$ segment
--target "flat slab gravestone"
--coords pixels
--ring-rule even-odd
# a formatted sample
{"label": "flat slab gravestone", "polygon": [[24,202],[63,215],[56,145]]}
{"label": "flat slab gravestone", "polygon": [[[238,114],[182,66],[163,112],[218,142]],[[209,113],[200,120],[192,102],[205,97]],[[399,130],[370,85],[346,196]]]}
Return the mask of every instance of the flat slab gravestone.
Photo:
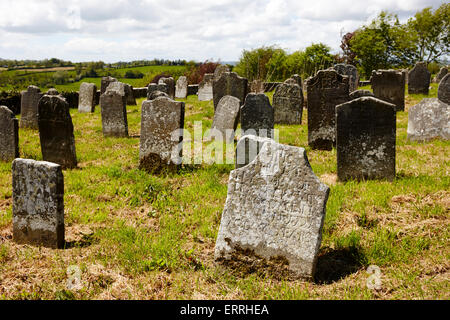
{"label": "flat slab gravestone", "polygon": [[358,89],[359,79],[359,75],[356,67],[350,64],[337,64],[333,67],[339,74],[349,76],[349,91],[352,92]]}
{"label": "flat slab gravestone", "polygon": [[278,277],[301,278],[313,278],[321,241],[322,230],[329,192],[329,188],[318,179],[313,172],[307,158],[305,149],[276,143],[268,138],[256,158],[247,165],[230,172],[227,197],[222,216],[215,248],[215,259],[219,262],[243,270],[264,269]]}
{"label": "flat slab gravestone", "polygon": [[176,170],[181,163],[182,155],[182,148],[184,121],[185,106],[184,102],[178,102],[173,100],[168,97],[159,97],[155,99],[143,101],[142,105],[141,124],[140,147],[139,152],[140,168],[150,173],[158,173],[165,170]]}
{"label": "flat slab gravestone", "polygon": [[114,90],[107,90],[100,98],[101,115],[102,121],[102,129],[104,137],[128,137],[128,125],[127,120],[126,101],[126,97],[118,92]]}
{"label": "flat slab gravestone", "polygon": [[185,99],[187,96],[187,88],[188,84],[187,77],[185,76],[180,76],[177,81],[176,83],[175,92],[175,98]]}
{"label": "flat slab gravestone", "polygon": [[214,79],[213,84],[213,93],[214,111],[217,107],[218,103],[223,96],[228,95],[237,97],[240,100],[241,106],[244,102],[247,94],[248,88],[248,80],[239,76],[233,72],[224,72],[218,79]]}
{"label": "flat slab gravestone", "polygon": [[117,79],[109,76],[105,77],[102,77],[101,82],[101,84],[100,95],[106,92],[106,90],[110,84],[110,83],[118,81]]}
{"label": "flat slab gravestone", "polygon": [[21,91],[21,110],[20,127],[23,128],[38,129],[37,112],[38,114],[38,104],[39,100],[43,95],[38,87],[30,85],[26,91]]}
{"label": "flat slab gravestone", "polygon": [[376,97],[382,100],[396,105],[396,111],[404,111],[405,107],[405,79],[406,73],[402,73],[401,71],[391,70],[378,70],[376,71],[372,71],[371,82],[372,91]]}
{"label": "flat slab gravestone", "polygon": [[274,119],[274,123],[279,124],[301,124],[302,119],[303,105],[303,94],[300,86],[299,86],[295,80],[294,83],[290,84],[284,83],[277,86],[274,93],[273,98]]}
{"label": "flat slab gravestone", "polygon": [[12,207],[13,223],[13,239],[16,243],[23,244],[40,245],[53,248],[63,248],[65,243],[64,214],[64,180],[61,166],[53,163],[42,161],[38,161],[18,158],[13,161],[12,166],[12,193],[13,203]]}
{"label": "flat slab gravestone", "polygon": [[435,139],[450,140],[450,106],[436,98],[426,98],[408,110],[408,119],[407,136],[408,140],[424,142]]}
{"label": "flat slab gravestone", "polygon": [[337,173],[339,181],[344,181],[353,179],[357,180],[372,179],[382,179],[393,180],[395,177],[396,131],[396,113],[394,105],[373,97],[361,97],[340,105],[336,106],[337,158]]}
{"label": "flat slab gravestone", "polygon": [[91,113],[95,112],[96,99],[96,95],[97,89],[96,84],[83,82],[80,86],[79,94],[79,98],[78,111],[82,113]]}
{"label": "flat slab gravestone", "polygon": [[75,140],[73,130],[73,125],[69,110],[69,106],[66,100],[60,96],[53,96],[45,95],[39,100],[38,114],[39,135],[43,160],[61,165],[63,169],[73,168],[77,166],[77,160],[75,146]]}
{"label": "flat slab gravestone", "polygon": [[449,72],[440,82],[438,88],[438,99],[443,102],[447,104],[450,104],[450,74]]}
{"label": "flat slab gravestone", "polygon": [[235,132],[238,122],[239,118],[240,102],[238,98],[231,96],[224,96],[219,102],[218,106],[214,115],[212,126],[212,133],[216,140],[222,140],[230,143],[234,141]]}
{"label": "flat slab gravestone", "polygon": [[201,101],[208,101],[213,100],[213,79],[214,75],[212,73],[210,74],[206,73],[203,78],[198,87],[198,100]]}
{"label": "flat slab gravestone", "polygon": [[175,99],[175,82],[173,78],[171,77],[164,77],[159,79],[158,84],[166,84],[167,88],[167,93],[171,99]]}
{"label": "flat slab gravestone", "polygon": [[418,62],[408,73],[408,94],[423,94],[428,95],[431,78],[431,74],[427,68],[426,63],[422,62]]}
{"label": "flat slab gravestone", "polygon": [[251,134],[253,135],[273,138],[274,120],[274,111],[271,105],[268,97],[264,94],[258,94],[250,93],[246,96],[244,105],[241,106],[240,111],[240,116],[241,128],[244,132],[243,135]]}
{"label": "flat slab gravestone", "polygon": [[0,106],[0,161],[11,161],[19,157],[19,150],[18,143],[19,139],[18,130],[18,120],[13,113],[8,107],[4,106]]}

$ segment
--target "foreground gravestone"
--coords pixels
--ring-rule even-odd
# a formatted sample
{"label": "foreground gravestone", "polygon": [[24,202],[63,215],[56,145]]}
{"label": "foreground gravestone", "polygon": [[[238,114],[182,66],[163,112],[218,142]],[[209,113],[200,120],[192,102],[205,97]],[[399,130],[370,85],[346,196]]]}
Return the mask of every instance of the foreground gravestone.
{"label": "foreground gravestone", "polygon": [[348,77],[340,75],[335,70],[329,69],[318,71],[316,75],[307,80],[307,94],[308,116],[308,144],[314,149],[327,150],[331,150],[334,145],[336,140],[335,127],[335,109],[336,105],[349,101],[349,90]]}
{"label": "foreground gravestone", "polygon": [[212,126],[212,130],[215,130],[214,135],[217,140],[221,138],[228,143],[233,142],[236,128],[238,123],[238,118],[240,107],[240,102],[238,98],[231,96],[224,96],[219,102],[218,106],[215,113]]}
{"label": "foreground gravestone", "polygon": [[100,98],[100,102],[102,122],[102,129],[104,137],[128,137],[128,128],[126,106],[126,97],[115,90],[107,90]]}
{"label": "foreground gravestone", "polygon": [[274,124],[301,124],[303,108],[303,97],[302,90],[295,80],[292,84],[283,83],[277,86],[274,93],[273,98],[274,120]]}
{"label": "foreground gravestone", "polygon": [[201,101],[209,101],[213,99],[213,74],[207,74],[209,73],[205,74],[204,73],[203,79],[200,83],[198,87],[198,100]]}
{"label": "foreground gravestone", "polygon": [[39,135],[43,160],[61,165],[63,169],[73,168],[77,166],[77,162],[72,121],[69,110],[69,106],[65,99],[59,96],[53,96],[45,95],[39,101],[38,114]]}
{"label": "foreground gravestone", "polygon": [[140,160],[140,168],[150,173],[158,173],[165,170],[174,171],[181,164],[183,135],[185,106],[184,102],[178,102],[173,100],[168,97],[159,97],[153,100],[147,100],[142,103],[140,146],[139,156]]}
{"label": "foreground gravestone", "polygon": [[165,84],[167,87],[167,93],[170,98],[173,99],[175,98],[175,82],[173,78],[171,77],[164,77],[159,79],[158,84]]}
{"label": "foreground gravestone", "polygon": [[437,139],[450,140],[450,105],[443,102],[436,98],[425,98],[419,103],[408,110],[408,119],[407,138],[411,141],[419,141],[423,142]]}
{"label": "foreground gravestone", "polygon": [[43,95],[38,87],[30,85],[26,91],[21,91],[21,109],[20,128],[26,128],[37,129],[38,127],[37,115],[38,109],[38,104],[39,100]]}
{"label": "foreground gravestone", "polygon": [[427,68],[426,63],[422,62],[418,62],[408,73],[408,94],[424,94],[428,95],[431,78],[431,74]]}
{"label": "foreground gravestone", "polygon": [[361,97],[339,105],[336,108],[336,131],[337,137],[336,141],[337,157],[337,171],[338,179],[342,181],[350,180],[381,179],[393,180],[395,176],[396,121],[396,107],[394,105],[373,97]]}
{"label": "foreground gravestone", "polygon": [[97,89],[96,84],[83,82],[80,86],[79,94],[79,98],[78,111],[82,113],[91,113],[95,111],[96,99],[96,95]]}
{"label": "foreground gravestone", "polygon": [[46,247],[57,248],[63,248],[65,242],[64,231],[64,180],[61,166],[53,163],[20,158],[14,160],[12,166],[12,193],[13,203],[12,207],[13,219],[13,239],[16,243],[23,244],[41,245]]}
{"label": "foreground gravestone", "polygon": [[371,81],[371,85],[373,93],[376,97],[382,100],[396,105],[396,111],[404,111],[405,107],[405,74],[400,71],[392,70],[379,70],[375,71],[372,71]]}
{"label": "foreground gravestone", "polygon": [[351,100],[362,97],[367,96],[368,96],[374,97],[374,94],[369,90],[364,90],[360,89],[362,90],[356,90],[350,93],[349,96],[350,100]]}
{"label": "foreground gravestone", "polygon": [[229,95],[237,97],[240,100],[241,106],[244,102],[247,94],[248,86],[248,80],[239,76],[233,72],[225,72],[217,79],[213,80],[213,95],[214,109],[216,109],[219,101],[224,95]]}
{"label": "foreground gravestone", "polygon": [[265,143],[272,141],[272,139],[265,137],[261,137],[249,134],[250,135],[245,135],[241,137],[237,143],[236,147],[235,158],[235,168],[240,168],[247,165],[254,160],[259,153]]}
{"label": "foreground gravestone", "polygon": [[333,67],[339,74],[344,75],[349,77],[349,91],[352,92],[358,89],[359,79],[359,77],[357,69],[355,66],[348,64],[337,64]]}
{"label": "foreground gravestone", "polygon": [[188,87],[187,77],[185,76],[180,76],[177,81],[176,83],[175,94],[175,98],[185,99],[187,96],[187,85]]}
{"label": "foreground gravestone", "polygon": [[220,78],[225,72],[230,72],[229,67],[226,65],[218,65],[215,69],[213,78],[216,80]]}
{"label": "foreground gravestone", "polygon": [[444,67],[440,68],[440,69],[438,73],[433,80],[434,83],[440,83],[440,82],[448,72],[448,67]]}
{"label": "foreground gravestone", "polygon": [[227,197],[222,216],[215,248],[215,259],[220,263],[250,272],[256,270],[271,273],[278,277],[301,278],[313,278],[321,241],[322,230],[329,192],[329,188],[318,179],[313,172],[307,158],[305,149],[276,143],[268,138],[256,158],[247,165],[230,172]]}
{"label": "foreground gravestone", "polygon": [[163,92],[167,94],[167,85],[165,84],[156,84],[152,83],[148,85],[147,90],[147,99],[152,100],[149,98],[153,95],[151,94],[155,91],[158,91]]}
{"label": "foreground gravestone", "polygon": [[109,76],[105,77],[102,77],[101,82],[101,86],[100,95],[106,92],[106,90],[110,84],[110,83],[118,81],[117,79]]}
{"label": "foreground gravestone", "polygon": [[443,102],[447,104],[450,104],[450,74],[449,72],[440,82],[438,88],[438,99]]}
{"label": "foreground gravestone", "polygon": [[273,138],[274,120],[274,111],[271,105],[268,97],[264,94],[257,94],[249,93],[246,97],[244,103],[240,109],[240,116],[241,128],[244,132],[244,134],[252,134],[258,136]]}
{"label": "foreground gravestone", "polygon": [[8,107],[4,106],[0,106],[0,161],[11,161],[18,157],[19,157],[19,151],[18,142],[19,138],[18,131],[18,120],[13,113]]}

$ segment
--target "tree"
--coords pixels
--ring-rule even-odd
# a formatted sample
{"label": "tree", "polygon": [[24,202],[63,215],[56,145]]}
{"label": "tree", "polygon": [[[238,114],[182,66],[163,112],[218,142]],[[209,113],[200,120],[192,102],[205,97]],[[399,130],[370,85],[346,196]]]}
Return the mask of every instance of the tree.
{"label": "tree", "polygon": [[274,46],[263,47],[251,50],[244,50],[238,63],[233,70],[241,76],[245,77],[250,81],[257,79],[266,80],[268,73],[267,64],[270,60],[276,51],[278,55],[282,54],[283,50]]}

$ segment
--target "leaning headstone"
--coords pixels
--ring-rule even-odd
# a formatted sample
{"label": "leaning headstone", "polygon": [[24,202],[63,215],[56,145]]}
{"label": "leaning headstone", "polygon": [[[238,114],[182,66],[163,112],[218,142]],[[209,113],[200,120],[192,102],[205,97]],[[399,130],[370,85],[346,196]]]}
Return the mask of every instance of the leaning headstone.
{"label": "leaning headstone", "polygon": [[252,272],[256,270],[279,277],[295,279],[302,278],[310,279],[314,276],[321,240],[329,188],[319,180],[312,170],[304,148],[279,144],[267,138],[256,158],[247,165],[231,171],[228,184],[228,191],[215,247],[215,258],[217,262],[233,267],[244,272]]}
{"label": "leaning headstone", "polygon": [[336,106],[336,129],[337,171],[338,179],[342,181],[350,180],[381,179],[393,180],[395,176],[396,122],[396,107],[394,105],[373,97],[362,97]]}
{"label": "leaning headstone", "polygon": [[190,95],[197,95],[198,91],[198,89],[199,85],[197,84],[193,84],[195,85],[188,85],[187,89],[187,93],[188,97]]}
{"label": "leaning headstone", "polygon": [[233,142],[234,138],[234,133],[236,129],[238,122],[238,118],[240,107],[240,101],[236,97],[230,96],[224,96],[219,102],[218,106],[215,113],[212,126],[212,130],[216,130],[215,135],[217,140],[220,136],[228,143]]}
{"label": "leaning headstone", "polygon": [[79,94],[79,98],[78,111],[84,113],[91,113],[95,111],[96,99],[96,95],[97,89],[95,84],[83,82],[80,86]]}
{"label": "leaning headstone", "polygon": [[438,99],[443,102],[447,104],[450,104],[450,73],[448,73],[440,82],[438,88]]}
{"label": "leaning headstone", "polygon": [[38,87],[30,85],[26,91],[21,91],[21,110],[20,127],[25,128],[38,129],[37,112],[38,114],[38,104],[39,100],[43,95]]}
{"label": "leaning headstone", "polygon": [[73,129],[73,125],[69,110],[69,106],[65,99],[59,96],[53,96],[45,95],[39,100],[38,113],[38,120],[40,141],[43,160],[61,165],[62,169],[73,168],[77,166],[77,162]]}
{"label": "leaning headstone", "polygon": [[420,103],[408,109],[408,119],[407,138],[411,141],[419,141],[423,142],[437,139],[450,140],[450,105],[443,102],[436,98],[425,98]]}
{"label": "leaning headstone", "polygon": [[187,96],[187,85],[188,87],[187,77],[185,76],[180,76],[177,81],[176,83],[175,94],[175,98],[185,99]]}
{"label": "leaning headstone", "polygon": [[185,106],[184,102],[178,102],[173,100],[168,97],[159,97],[154,100],[147,100],[142,102],[141,128],[139,157],[140,161],[140,168],[150,173],[158,173],[164,170],[175,170],[181,164],[183,135]]}
{"label": "leaning headstone", "polygon": [[405,74],[400,71],[392,70],[378,70],[376,71],[372,71],[371,82],[372,91],[376,97],[382,100],[396,105],[396,111],[404,111],[405,107]]}
{"label": "leaning headstone", "polygon": [[128,128],[126,106],[126,99],[125,95],[121,95],[118,91],[114,90],[107,90],[100,98],[101,115],[102,121],[102,129],[104,137],[128,137]]}
{"label": "leaning headstone", "polygon": [[300,87],[295,80],[293,84],[289,84],[285,83],[281,84],[276,87],[275,92],[273,96],[273,100],[274,120],[275,124],[301,124],[303,108],[303,96],[302,91]]}
{"label": "leaning headstone", "polygon": [[165,78],[167,77],[164,77],[159,79],[158,84],[165,84],[167,87],[167,93],[170,98],[173,99],[175,98],[175,82],[173,78],[171,77]]}
{"label": "leaning headstone", "polygon": [[12,166],[12,193],[13,203],[12,207],[13,221],[13,239],[16,243],[23,244],[40,245],[53,248],[63,248],[65,243],[64,214],[64,179],[61,166],[57,164],[43,161],[39,161],[18,158],[13,161]]}
{"label": "leaning headstone", "polygon": [[350,93],[349,96],[351,100],[366,96],[369,96],[374,97],[374,95],[370,90],[366,90],[360,89],[362,90],[356,90]]}
{"label": "leaning headstone", "polygon": [[340,63],[342,64],[337,64],[333,67],[339,74],[348,76],[349,78],[349,91],[352,92],[358,89],[359,79],[359,77],[358,72],[356,67],[350,64],[346,64]]}
{"label": "leaning headstone", "polygon": [[424,94],[428,95],[431,78],[431,74],[427,68],[426,63],[422,62],[418,62],[408,73],[408,94]]}
{"label": "leaning headstone", "polygon": [[18,142],[19,138],[18,131],[18,120],[13,113],[8,107],[4,106],[0,106],[0,161],[11,161],[18,157],[19,157],[19,151]]}
{"label": "leaning headstone", "polygon": [[348,77],[340,75],[335,70],[329,69],[318,71],[314,77],[310,77],[307,81],[308,129],[308,144],[314,149],[327,150],[331,150],[334,145],[336,140],[335,119],[335,109],[336,105],[349,101],[349,90]]}
{"label": "leaning headstone", "polygon": [[214,73],[214,77],[213,75],[214,80],[215,80],[219,79],[222,75],[222,74],[226,72],[230,72],[230,71],[227,65],[218,65],[215,70]]}
{"label": "leaning headstone", "polygon": [[117,79],[109,76],[105,77],[102,77],[101,82],[101,90],[100,94],[103,94],[106,90],[110,84],[110,83],[118,81]]}
{"label": "leaning headstone", "polygon": [[157,91],[163,92],[167,94],[167,85],[165,84],[157,84],[151,83],[147,88],[147,99],[150,100],[151,100],[150,97],[152,96],[152,92]]}
{"label": "leaning headstone", "polygon": [[240,116],[241,128],[244,132],[244,135],[249,134],[266,137],[273,138],[274,120],[274,111],[271,105],[268,97],[264,94],[256,94],[250,93],[246,96],[244,104],[240,109]]}
{"label": "leaning headstone", "polygon": [[205,74],[204,73],[203,79],[200,83],[198,87],[198,100],[201,101],[208,101],[213,100],[213,74],[207,74],[209,73]]}
{"label": "leaning headstone", "polygon": [[46,95],[59,95],[59,94],[58,90],[54,88],[50,88],[47,92]]}
{"label": "leaning headstone", "polygon": [[225,72],[217,79],[213,81],[213,95],[214,109],[216,109],[219,101],[224,95],[229,95],[237,97],[240,101],[241,105],[244,103],[247,93],[248,87],[248,80],[239,76],[233,72]]}
{"label": "leaning headstone", "polygon": [[448,72],[448,67],[442,67],[439,71],[438,73],[433,80],[434,83],[440,83],[440,82]]}

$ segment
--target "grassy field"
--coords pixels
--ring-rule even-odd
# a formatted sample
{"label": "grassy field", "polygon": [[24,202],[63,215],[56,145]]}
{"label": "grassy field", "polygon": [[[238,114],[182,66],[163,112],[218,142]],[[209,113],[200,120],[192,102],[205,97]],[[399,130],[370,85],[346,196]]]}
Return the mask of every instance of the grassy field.
{"label": "grassy field", "polygon": [[[185,165],[179,174],[152,176],[138,169],[141,98],[137,106],[127,107],[130,138],[103,138],[99,107],[93,114],[81,114],[71,109],[74,126],[79,168],[65,171],[65,217],[67,249],[57,250],[15,244],[12,240],[11,164],[0,163],[0,298],[7,299],[450,299],[449,220],[450,204],[449,151],[450,142],[436,141],[422,144],[406,141],[407,110],[424,96],[406,95],[406,112],[397,113],[396,181],[336,182],[336,151],[315,151],[307,146],[306,109],[303,115],[303,125],[279,126],[281,143],[304,147],[316,175],[331,188],[316,276],[313,282],[276,279],[264,273],[241,274],[214,263],[213,256],[215,242],[226,197],[228,176],[234,165]],[[196,96],[189,96],[186,100],[186,110],[185,128],[192,133],[194,121],[203,121],[203,131],[211,126],[213,115],[213,102],[198,102]],[[22,158],[41,159],[38,131],[20,130],[20,154]],[[67,290],[67,268],[73,264],[81,269],[83,290]],[[365,284],[370,275],[366,270],[369,265],[377,265],[381,270],[382,290],[369,290]],[[436,83],[429,95],[436,97]]]}

